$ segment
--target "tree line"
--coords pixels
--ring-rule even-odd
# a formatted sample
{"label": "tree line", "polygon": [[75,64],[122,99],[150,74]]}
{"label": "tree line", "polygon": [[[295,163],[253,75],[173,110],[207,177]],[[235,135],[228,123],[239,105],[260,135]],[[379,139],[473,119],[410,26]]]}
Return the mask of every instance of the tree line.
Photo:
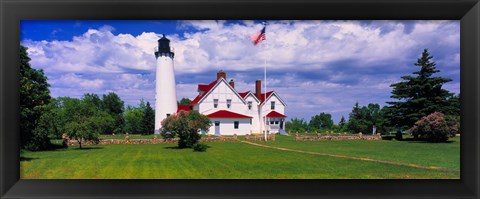
{"label": "tree line", "polygon": [[53,98],[50,95],[48,80],[43,71],[32,68],[29,63],[30,59],[28,55],[26,47],[20,45],[20,120],[21,148],[29,150],[42,150],[50,147],[50,139],[61,139],[63,134],[78,140],[81,148],[82,141],[98,141],[99,134],[122,134],[126,133],[137,134],[154,134],[154,127],[155,113],[150,104],[142,99],[137,107],[129,105],[125,107],[124,101],[115,93],[113,92],[100,96],[96,94],[88,93],[84,94],[81,98],[61,97]]}
{"label": "tree line", "polygon": [[456,95],[442,88],[444,84],[453,80],[442,77],[433,77],[434,74],[440,72],[427,49],[424,49],[421,56],[414,65],[420,67],[410,75],[401,77],[402,81],[390,85],[392,88],[391,97],[394,101],[387,102],[387,106],[380,107],[380,105],[375,103],[370,103],[365,106],[361,106],[356,102],[348,116],[348,121],[342,116],[338,124],[334,124],[330,114],[323,112],[312,117],[309,122],[295,117],[286,123],[286,129],[290,132],[320,132],[329,131],[355,133],[372,133],[375,126],[376,133],[385,133],[393,131],[401,138],[401,133],[405,131],[409,132],[413,135],[415,139],[424,138],[430,141],[445,141],[460,131],[460,94]]}

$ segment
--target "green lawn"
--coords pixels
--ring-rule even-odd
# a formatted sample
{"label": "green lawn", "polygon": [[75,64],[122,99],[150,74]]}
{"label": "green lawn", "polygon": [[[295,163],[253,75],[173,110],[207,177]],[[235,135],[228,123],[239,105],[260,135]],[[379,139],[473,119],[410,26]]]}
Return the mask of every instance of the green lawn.
{"label": "green lawn", "polygon": [[[194,152],[190,149],[176,149],[173,144],[142,145],[112,145],[92,146],[82,150],[72,147],[62,150],[38,152],[26,152],[22,154],[20,174],[22,179],[170,179],[174,178],[189,179],[288,179],[292,178],[299,179],[406,179],[436,179],[440,178],[457,179],[461,176],[459,171],[444,171],[340,158],[271,149],[251,145],[239,142],[217,142],[206,144],[211,147],[205,152]],[[459,139],[452,143],[440,144],[419,143],[392,141],[345,141],[295,142],[293,136],[277,136],[276,142],[266,144],[312,151],[330,152],[336,154],[344,154],[415,163],[450,168],[459,168]]]}
{"label": "green lawn", "polygon": [[267,145],[280,147],[333,154],[361,157],[401,162],[431,166],[435,166],[453,169],[460,169],[460,137],[456,137],[449,139],[449,143],[427,143],[419,141],[376,140],[336,140],[314,141],[295,141],[293,136],[276,136],[276,142],[255,142]]}

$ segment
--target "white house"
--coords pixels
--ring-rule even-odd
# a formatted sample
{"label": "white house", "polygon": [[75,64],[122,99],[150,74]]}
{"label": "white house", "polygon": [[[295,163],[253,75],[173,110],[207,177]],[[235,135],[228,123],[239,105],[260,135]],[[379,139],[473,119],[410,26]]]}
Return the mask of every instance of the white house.
{"label": "white house", "polygon": [[263,134],[264,129],[269,133],[285,133],[284,128],[285,117],[284,112],[286,104],[275,91],[270,91],[266,93],[261,93],[261,81],[257,79],[256,83],[255,94],[251,91],[239,92],[235,89],[234,80],[226,81],[226,72],[219,71],[215,80],[209,84],[199,84],[197,89],[198,95],[190,104],[185,106],[179,105],[177,111],[186,110],[195,110],[211,119],[212,125],[208,133],[216,135],[228,135]]}

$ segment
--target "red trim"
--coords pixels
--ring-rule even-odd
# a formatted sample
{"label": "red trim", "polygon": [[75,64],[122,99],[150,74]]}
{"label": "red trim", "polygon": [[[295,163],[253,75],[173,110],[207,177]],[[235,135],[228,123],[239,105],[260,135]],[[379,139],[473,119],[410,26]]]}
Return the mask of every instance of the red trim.
{"label": "red trim", "polygon": [[216,84],[217,82],[217,80],[214,81],[207,85],[199,84],[198,86],[198,90],[203,91],[203,93],[202,95],[198,95],[189,105],[190,106],[192,106],[198,103]]}
{"label": "red trim", "polygon": [[252,118],[252,117],[240,114],[225,110],[219,110],[219,111],[212,113],[208,115],[205,115],[209,118]]}
{"label": "red trim", "polygon": [[273,118],[285,118],[286,116],[282,114],[275,111],[271,111],[270,113],[266,115],[266,117]]}
{"label": "red trim", "polygon": [[190,106],[188,105],[178,105],[177,112],[178,114],[178,112],[183,110],[184,111],[188,111],[186,112],[190,111]]}

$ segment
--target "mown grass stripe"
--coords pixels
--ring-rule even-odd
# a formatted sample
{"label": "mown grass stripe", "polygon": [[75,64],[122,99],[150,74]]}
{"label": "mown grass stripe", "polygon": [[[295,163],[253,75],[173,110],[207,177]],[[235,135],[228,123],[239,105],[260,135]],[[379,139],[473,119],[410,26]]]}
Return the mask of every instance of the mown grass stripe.
{"label": "mown grass stripe", "polygon": [[369,161],[382,163],[389,164],[405,166],[420,168],[427,169],[439,170],[446,171],[450,171],[459,172],[459,170],[446,168],[435,166],[428,166],[416,164],[401,162],[397,162],[393,161],[376,159],[370,158],[359,157],[334,154],[330,154],[318,152],[306,151],[302,150],[279,147],[264,145],[247,141],[240,141],[244,143],[262,147],[281,150],[284,151],[290,151],[309,154],[326,156],[333,157],[351,159],[365,161]]}

